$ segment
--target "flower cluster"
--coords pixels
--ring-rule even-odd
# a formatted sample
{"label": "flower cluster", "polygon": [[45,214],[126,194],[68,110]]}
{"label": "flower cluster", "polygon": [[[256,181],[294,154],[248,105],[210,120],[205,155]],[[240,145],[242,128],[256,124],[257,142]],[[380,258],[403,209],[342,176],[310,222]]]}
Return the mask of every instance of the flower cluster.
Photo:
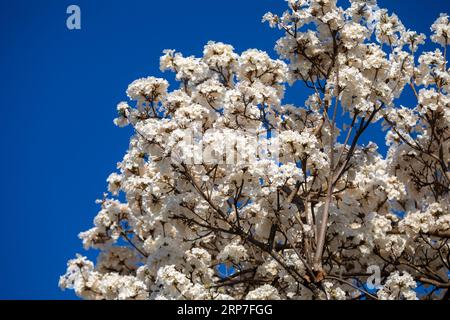
{"label": "flower cluster", "polygon": [[406,271],[401,275],[398,271],[394,271],[387,279],[386,282],[381,290],[379,290],[377,294],[380,299],[385,300],[416,300],[416,293],[413,289],[416,287],[416,283],[412,277]]}
{"label": "flower cluster", "polygon": [[[130,125],[135,131],[124,156],[107,180],[107,192],[99,202],[101,207],[91,229],[80,234],[84,247],[101,250],[96,264],[81,256],[69,261],[66,274],[60,278],[60,287],[72,289],[82,298],[92,299],[392,299],[441,298],[448,295],[450,213],[450,76],[446,55],[450,30],[448,15],[442,14],[431,27],[431,40],[445,48],[417,53],[426,36],[405,27],[398,16],[378,7],[375,0],[350,0],[350,5],[341,6],[337,0],[288,0],[289,9],[280,16],[269,12],[262,19],[285,33],[276,43],[279,60],[256,48],[237,53],[231,45],[208,41],[201,56],[185,56],[174,50],[164,50],[159,69],[175,73],[175,84],[152,76],[131,82],[126,92],[130,101],[118,103],[115,124],[120,127]],[[381,154],[376,143],[362,143],[361,139],[377,121],[386,129],[387,154]],[[304,105],[283,104],[286,85],[296,83],[308,94]],[[407,86],[417,101],[411,105],[401,106],[398,101]],[[366,290],[373,265],[379,269],[376,292]],[[429,293],[421,293],[415,288],[420,285],[433,286]]]}

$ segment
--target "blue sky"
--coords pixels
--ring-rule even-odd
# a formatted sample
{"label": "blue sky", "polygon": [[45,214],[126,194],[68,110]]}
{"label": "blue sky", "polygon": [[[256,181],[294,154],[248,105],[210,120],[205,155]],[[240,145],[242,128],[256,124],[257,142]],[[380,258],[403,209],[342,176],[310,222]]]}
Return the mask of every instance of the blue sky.
{"label": "blue sky", "polygon": [[[0,0],[0,104],[1,112],[0,141],[2,153],[0,160],[0,173],[2,178],[0,186],[2,229],[0,233],[0,299],[74,299],[73,292],[61,292],[57,286],[59,274],[64,273],[66,261],[83,250],[76,234],[91,227],[93,218],[98,209],[94,201],[102,196],[106,185],[105,180],[127,148],[130,130],[116,128],[112,123],[117,102],[126,98],[124,91],[129,83],[137,78],[150,75],[161,76],[158,59],[163,49],[172,48],[187,54],[201,54],[203,46],[209,39],[230,43],[240,52],[248,48],[257,48],[268,51],[274,57],[273,46],[280,33],[261,23],[261,16],[267,11],[281,12],[285,7],[284,1],[254,0],[202,1],[75,0],[15,1]],[[440,12],[450,12],[450,0],[415,1],[411,0],[380,0],[380,6],[396,11],[407,27],[428,34],[429,27]],[[69,31],[66,27],[66,8],[71,4],[79,5],[82,12],[82,31]],[[382,141],[383,136],[374,131],[366,136],[366,140]],[[287,95],[288,102],[295,102],[299,88],[295,87]]]}

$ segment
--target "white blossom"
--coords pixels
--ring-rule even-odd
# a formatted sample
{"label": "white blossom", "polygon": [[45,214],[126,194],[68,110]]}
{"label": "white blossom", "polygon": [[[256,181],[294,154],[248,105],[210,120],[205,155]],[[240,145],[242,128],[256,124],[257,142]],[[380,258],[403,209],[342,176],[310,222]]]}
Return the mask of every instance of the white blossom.
{"label": "white blossom", "polygon": [[416,283],[412,277],[406,271],[401,274],[397,271],[393,272],[395,273],[390,274],[382,289],[377,292],[378,297],[383,300],[400,300],[398,299],[407,300],[417,300],[416,294],[413,289],[416,287]]}
{"label": "white blossom", "polygon": [[[158,78],[152,77],[147,77],[136,80],[130,84],[127,90],[127,94],[130,99],[139,101],[150,100],[153,102],[157,102],[163,99],[166,93],[167,93],[168,83],[166,80]],[[121,109],[123,108],[121,105]]]}
{"label": "white blossom", "polygon": [[276,288],[275,288],[270,285],[266,284],[266,285],[260,287],[249,292],[246,297],[246,300],[279,300],[280,298]]}
{"label": "white blossom", "polygon": [[431,27],[431,32],[432,30],[433,34],[431,37],[431,40],[436,43],[441,44],[439,45],[445,46],[449,45],[450,31],[450,23],[448,14],[442,13],[437,20],[433,23]]}

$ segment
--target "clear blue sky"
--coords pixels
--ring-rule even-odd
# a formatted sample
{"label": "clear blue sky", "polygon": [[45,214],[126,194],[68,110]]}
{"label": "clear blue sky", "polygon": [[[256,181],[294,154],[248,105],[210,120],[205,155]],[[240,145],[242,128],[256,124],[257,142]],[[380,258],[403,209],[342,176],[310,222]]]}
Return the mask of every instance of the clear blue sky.
{"label": "clear blue sky", "polygon": [[[209,39],[230,43],[240,52],[248,48],[260,48],[273,54],[274,41],[282,34],[260,23],[262,15],[268,10],[280,12],[285,8],[284,1],[252,0],[203,1],[73,0],[13,1],[0,0],[0,104],[1,112],[0,139],[2,154],[0,158],[0,189],[2,222],[0,236],[0,298],[29,299],[74,299],[73,292],[61,292],[57,286],[59,274],[64,273],[66,261],[83,250],[76,234],[91,227],[93,218],[99,208],[94,202],[105,190],[105,180],[127,148],[130,131],[117,128],[112,124],[116,103],[124,98],[127,85],[136,78],[150,75],[161,76],[158,59],[163,49],[172,48],[188,54],[201,54],[203,46]],[[429,26],[441,12],[450,12],[450,1],[380,0],[380,5],[396,11],[408,27],[428,34]],[[65,24],[67,7],[71,4],[80,5],[82,12],[82,31],[68,31]],[[384,135],[371,134],[366,139],[381,141]],[[287,99],[295,100],[297,93],[291,89]]]}

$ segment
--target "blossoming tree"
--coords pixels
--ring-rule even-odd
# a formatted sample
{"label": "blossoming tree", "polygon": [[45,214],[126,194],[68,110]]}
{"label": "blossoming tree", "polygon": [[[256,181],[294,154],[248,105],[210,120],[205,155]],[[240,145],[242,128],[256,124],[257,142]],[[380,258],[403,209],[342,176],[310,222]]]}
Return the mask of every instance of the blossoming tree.
{"label": "blossoming tree", "polygon": [[[274,60],[262,51],[251,49],[238,55],[229,44],[210,42],[205,46],[202,57],[187,57],[168,49],[160,60],[161,70],[173,70],[180,85],[171,92],[167,80],[151,77],[136,80],[128,86],[127,95],[133,103],[120,102],[115,123],[119,126],[132,126],[135,133],[118,171],[108,177],[108,193],[100,200],[101,210],[95,218],[93,228],[80,234],[84,247],[100,249],[96,265],[81,255],[69,261],[67,273],[60,278],[60,287],[74,289],[78,296],[89,299],[363,299],[449,299],[450,217],[450,171],[450,75],[446,59],[450,36],[449,16],[443,13],[431,27],[431,41],[437,44],[435,51],[424,52],[420,48],[426,37],[406,28],[396,15],[377,7],[376,0],[352,0],[338,5],[335,0],[288,0],[288,10],[280,16],[268,12],[263,19],[284,33],[275,46],[281,60]],[[361,144],[361,136],[377,121],[386,129],[387,154],[380,154],[375,143]],[[285,85],[301,82],[309,97],[302,106],[282,104]],[[404,107],[398,103],[405,90],[416,96],[416,104]]]}

